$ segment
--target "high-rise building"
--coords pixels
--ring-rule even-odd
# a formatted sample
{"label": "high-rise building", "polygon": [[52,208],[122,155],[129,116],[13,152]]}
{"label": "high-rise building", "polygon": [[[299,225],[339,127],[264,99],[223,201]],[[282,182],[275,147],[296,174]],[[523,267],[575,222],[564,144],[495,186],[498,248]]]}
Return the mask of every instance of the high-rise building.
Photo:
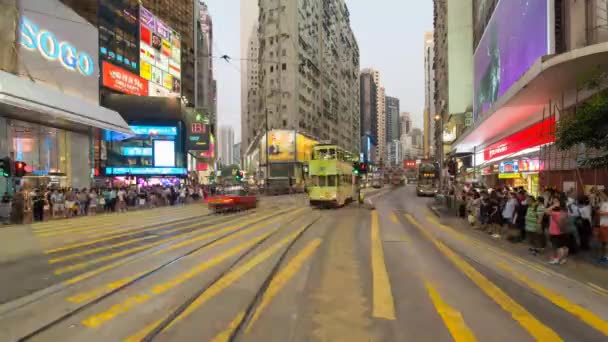
{"label": "high-rise building", "polygon": [[237,143],[233,145],[232,154],[233,159],[232,164],[237,165],[241,165],[241,143]]}
{"label": "high-rise building", "polygon": [[299,130],[325,141],[337,144],[350,151],[358,152],[360,147],[359,132],[359,48],[350,25],[350,14],[344,0],[313,0],[309,1],[259,0],[259,72],[260,112],[264,115],[258,115],[248,122],[249,135],[262,126],[267,115],[270,129],[286,129]]}
{"label": "high-rise building", "polygon": [[436,113],[435,106],[435,80],[433,64],[434,58],[434,47],[433,32],[425,32],[424,37],[424,64],[425,72],[424,76],[425,102],[423,122],[424,125],[423,130],[424,135],[423,150],[426,158],[435,156],[435,128],[436,122],[435,117]]}
{"label": "high-rise building", "polygon": [[[447,37],[448,33],[448,5],[446,1],[434,0],[434,20],[433,43],[434,50],[433,53],[434,79],[434,98],[436,115],[446,119],[448,118],[448,62],[448,41]],[[433,136],[435,140],[435,150],[439,154],[443,149],[441,145],[441,134],[442,129],[441,125],[436,125],[433,131],[430,130],[430,117],[427,116],[429,131],[429,136]],[[441,162],[444,156],[437,156],[437,159]]]}
{"label": "high-rise building", "polygon": [[400,115],[400,126],[401,124],[400,132],[400,136],[402,136],[409,133],[412,127],[412,123],[411,114],[408,112],[402,112]]}
{"label": "high-rise building", "polygon": [[209,120],[214,135],[217,121],[217,107],[215,83],[213,72],[213,25],[212,20],[205,2],[201,0],[197,0],[195,3],[197,7],[195,11],[196,29],[196,38],[195,47],[196,63],[195,67],[196,71],[196,76],[194,106],[205,114]]}
{"label": "high-rise building", "polygon": [[393,140],[389,142],[387,142],[387,147],[388,151],[387,156],[387,161],[390,166],[398,166],[402,165],[403,157],[402,145],[400,140]]}
{"label": "high-rise building", "polygon": [[385,95],[385,88],[381,86],[380,72],[377,70],[372,70],[372,74],[375,82],[377,86],[377,98],[376,103],[377,109],[376,113],[378,126],[377,127],[377,134],[378,140],[376,148],[376,154],[378,157],[378,162],[382,161],[386,155],[386,118]]}
{"label": "high-rise building", "polygon": [[370,152],[375,149],[378,140],[377,129],[378,124],[377,107],[377,95],[378,87],[374,77],[374,73],[372,69],[363,69],[360,74],[360,125],[361,147],[361,151],[364,155],[365,161],[375,162]]}
{"label": "high-rise building", "polygon": [[234,141],[234,131],[232,127],[228,126],[220,126],[218,130],[218,139],[219,151],[218,158],[221,165],[229,165],[233,163],[234,159],[233,153]]}
{"label": "high-rise building", "polygon": [[240,56],[244,56],[241,62],[241,128],[242,154],[254,142],[257,135],[264,130],[264,122],[263,113],[259,109],[259,76],[258,71],[259,67],[258,58],[259,51],[258,24],[259,10],[258,1],[246,0],[241,0],[240,13]]}
{"label": "high-rise building", "polygon": [[386,110],[385,108],[386,116],[386,139],[387,143],[395,140],[399,140],[400,136],[400,120],[399,116],[400,110],[400,103],[399,99],[394,97],[386,96]]}

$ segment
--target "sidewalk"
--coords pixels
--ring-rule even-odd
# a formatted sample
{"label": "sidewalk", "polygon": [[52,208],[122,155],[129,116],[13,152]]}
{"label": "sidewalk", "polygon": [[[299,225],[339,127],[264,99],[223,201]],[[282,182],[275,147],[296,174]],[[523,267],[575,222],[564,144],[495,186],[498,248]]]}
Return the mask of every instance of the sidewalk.
{"label": "sidewalk", "polygon": [[587,283],[595,284],[604,286],[608,286],[608,266],[599,264],[590,252],[581,252],[576,255],[569,256],[567,264],[558,266],[548,265],[550,249],[548,245],[543,255],[535,256],[528,251],[529,246],[528,242],[517,243],[513,243],[503,239],[494,239],[486,233],[478,230],[473,229],[465,219],[457,217],[452,210],[450,210],[433,202],[429,202],[428,207],[439,218],[441,223],[445,225],[453,228],[460,232],[468,235],[491,246],[497,247],[506,252],[525,260],[537,263],[544,264],[551,269],[577,280]]}

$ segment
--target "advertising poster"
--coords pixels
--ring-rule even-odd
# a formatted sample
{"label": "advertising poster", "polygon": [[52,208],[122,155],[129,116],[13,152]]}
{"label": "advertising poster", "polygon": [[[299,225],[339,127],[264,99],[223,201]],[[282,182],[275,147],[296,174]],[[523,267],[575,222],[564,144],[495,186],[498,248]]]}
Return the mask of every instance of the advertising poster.
{"label": "advertising poster", "polygon": [[173,78],[172,81],[173,82],[172,91],[177,94],[181,94],[181,82],[179,79],[175,78]]}
{"label": "advertising poster", "polygon": [[159,53],[157,56],[158,58],[157,67],[163,71],[165,72],[169,72],[169,57]]}
{"label": "advertising poster", "polygon": [[107,87],[129,95],[143,96],[147,96],[149,92],[148,89],[148,81],[138,76],[112,64],[104,61],[102,65],[103,73],[102,84]]}
{"label": "advertising poster", "polygon": [[152,47],[142,42],[140,44],[140,65],[142,61],[143,62],[146,62],[151,64],[152,65],[156,65],[157,60],[156,55],[156,53]]}
{"label": "advertising poster", "polygon": [[151,46],[156,50],[160,51],[162,46],[162,39],[157,34],[153,33],[152,34],[152,41]]}
{"label": "advertising poster", "polygon": [[149,96],[164,97],[170,97],[171,93],[169,90],[151,81],[149,83]]}
{"label": "advertising poster", "polygon": [[152,45],[152,33],[150,29],[148,27],[141,25],[140,28],[140,41],[148,45]]}
{"label": "advertising poster", "polygon": [[189,122],[189,129],[187,141],[187,149],[190,151],[209,151],[210,146],[209,125],[199,122]]}
{"label": "advertising poster", "polygon": [[175,140],[153,140],[153,151],[154,167],[175,167]]}
{"label": "advertising poster", "polygon": [[[270,162],[282,162],[295,161],[295,132],[288,130],[275,130],[270,132],[268,139],[268,153]],[[265,146],[265,140],[263,136],[263,143]]]}
{"label": "advertising poster", "polygon": [[163,72],[163,83],[162,83],[164,87],[170,90],[172,90],[173,86],[172,77],[170,74]]}
{"label": "advertising poster", "polygon": [[512,0],[498,2],[475,52],[474,57],[474,119],[488,109],[541,57],[550,53],[548,38],[548,1]]}
{"label": "advertising poster", "polygon": [[171,29],[163,22],[160,19],[156,18],[156,32],[162,39],[169,40],[171,35]]}
{"label": "advertising poster", "polygon": [[158,68],[154,66],[151,66],[152,71],[151,74],[151,78],[150,80],[155,83],[161,85],[163,82],[163,78],[162,71]]}
{"label": "advertising poster", "polygon": [[171,57],[173,62],[179,63],[179,62],[181,58],[181,49],[178,47],[173,46],[172,48],[172,52]]}
{"label": "advertising poster", "polygon": [[140,67],[140,76],[145,79],[147,80],[151,80],[152,71],[152,67],[149,63],[142,61]]}
{"label": "advertising poster", "polygon": [[169,43],[169,41],[163,39],[162,42],[162,48],[161,52],[164,56],[171,57],[172,55],[172,50],[171,43]]}
{"label": "advertising poster", "polygon": [[312,149],[318,142],[305,136],[301,134],[297,134],[296,139],[297,162],[303,162],[308,161],[312,159]]}
{"label": "advertising poster", "polygon": [[181,79],[181,69],[180,65],[172,60],[169,60],[169,72],[174,78],[178,78]]}
{"label": "advertising poster", "polygon": [[155,25],[156,20],[155,16],[149,11],[142,6],[140,6],[140,22],[141,24],[146,26],[151,29],[156,27],[156,23]]}

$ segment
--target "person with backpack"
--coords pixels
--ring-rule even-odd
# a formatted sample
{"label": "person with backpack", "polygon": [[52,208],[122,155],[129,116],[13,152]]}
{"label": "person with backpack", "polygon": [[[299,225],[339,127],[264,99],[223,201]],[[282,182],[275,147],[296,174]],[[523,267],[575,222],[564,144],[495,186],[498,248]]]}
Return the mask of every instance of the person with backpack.
{"label": "person with backpack", "polygon": [[570,233],[570,222],[564,202],[563,205],[558,198],[554,198],[550,207],[545,210],[545,212],[549,217],[550,222],[549,227],[549,231],[551,243],[553,250],[553,254],[549,263],[555,265],[566,263],[569,251],[568,245]]}

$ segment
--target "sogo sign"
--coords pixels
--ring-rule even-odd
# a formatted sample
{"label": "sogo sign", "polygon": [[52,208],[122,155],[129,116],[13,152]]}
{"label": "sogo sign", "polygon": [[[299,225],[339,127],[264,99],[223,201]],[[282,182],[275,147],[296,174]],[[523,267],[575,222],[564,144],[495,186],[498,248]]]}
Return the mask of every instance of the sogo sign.
{"label": "sogo sign", "polygon": [[69,70],[74,71],[78,70],[83,75],[90,76],[94,73],[95,69],[94,61],[92,57],[86,53],[77,51],[75,47],[66,41],[60,42],[53,33],[48,31],[39,29],[35,24],[26,17],[21,17],[20,42],[23,47],[31,51],[38,50],[43,57],[51,61],[59,61],[63,67]]}

